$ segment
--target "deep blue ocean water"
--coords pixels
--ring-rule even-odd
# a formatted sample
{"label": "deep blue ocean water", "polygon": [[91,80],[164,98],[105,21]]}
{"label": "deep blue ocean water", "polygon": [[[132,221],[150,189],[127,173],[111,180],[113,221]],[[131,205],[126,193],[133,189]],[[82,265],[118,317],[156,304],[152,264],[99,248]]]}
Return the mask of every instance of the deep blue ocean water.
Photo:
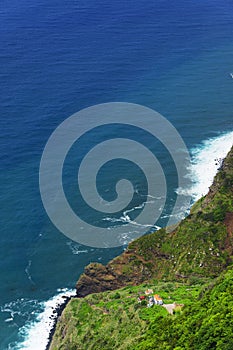
{"label": "deep blue ocean water", "polygon": [[41,201],[38,184],[40,159],[48,137],[59,124],[69,116],[83,108],[99,103],[119,101],[137,103],[153,108],[165,116],[178,130],[189,148],[204,147],[201,142],[233,130],[233,80],[230,75],[233,70],[233,5],[231,1],[209,0],[198,1],[180,0],[173,2],[167,0],[147,1],[79,1],[69,0],[65,2],[49,0],[28,1],[2,0],[0,7],[0,92],[1,198],[0,274],[0,349],[20,349],[25,335],[22,330],[24,326],[35,320],[36,313],[43,310],[41,303],[56,295],[58,288],[73,288],[85,265],[92,261],[106,262],[121,252],[122,247],[108,250],[85,247],[70,241],[55,228],[48,218]]}

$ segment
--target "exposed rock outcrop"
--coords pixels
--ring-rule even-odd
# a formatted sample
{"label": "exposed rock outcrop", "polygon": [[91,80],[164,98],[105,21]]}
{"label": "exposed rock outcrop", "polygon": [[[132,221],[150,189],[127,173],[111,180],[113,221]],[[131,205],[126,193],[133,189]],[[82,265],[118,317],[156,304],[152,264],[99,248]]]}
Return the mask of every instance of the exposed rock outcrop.
{"label": "exposed rock outcrop", "polygon": [[230,264],[232,264],[233,246],[232,230],[233,214],[233,147],[223,162],[207,195],[197,202],[193,207],[189,216],[181,222],[179,226],[174,231],[170,233],[163,229],[149,235],[143,236],[129,244],[128,249],[119,256],[111,261],[105,266],[97,263],[93,263],[87,266],[77,282],[76,288],[78,297],[83,297],[92,293],[96,293],[108,290],[113,290],[131,284],[137,285],[152,278],[171,280],[178,280],[196,276],[203,277],[215,277]]}

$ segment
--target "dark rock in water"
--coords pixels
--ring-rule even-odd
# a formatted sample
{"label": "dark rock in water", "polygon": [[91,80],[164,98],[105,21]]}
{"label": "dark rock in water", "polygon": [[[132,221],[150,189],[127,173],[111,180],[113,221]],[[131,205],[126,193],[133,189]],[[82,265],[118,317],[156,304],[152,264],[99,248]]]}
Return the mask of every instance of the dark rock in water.
{"label": "dark rock in water", "polygon": [[55,331],[57,322],[58,322],[61,315],[66,306],[71,299],[71,297],[64,296],[64,302],[63,304],[58,306],[59,307],[55,307],[53,311],[51,316],[49,318],[54,321],[54,324],[51,330],[49,335],[49,339],[45,350],[49,350],[53,335]]}

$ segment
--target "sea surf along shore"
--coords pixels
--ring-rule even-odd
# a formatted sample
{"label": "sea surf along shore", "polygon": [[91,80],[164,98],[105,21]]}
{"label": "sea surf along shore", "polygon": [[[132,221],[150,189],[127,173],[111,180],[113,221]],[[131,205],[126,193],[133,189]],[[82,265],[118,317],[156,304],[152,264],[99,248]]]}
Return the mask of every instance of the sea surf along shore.
{"label": "sea surf along shore", "polygon": [[[201,144],[190,150],[192,161],[191,175],[193,180],[193,186],[190,190],[194,202],[207,193],[213,181],[213,179],[219,168],[223,160],[233,145],[233,132],[229,132],[221,134],[217,137],[206,140],[204,140]],[[69,300],[75,296],[75,290],[68,290],[64,289],[58,291],[58,294],[49,300],[44,302],[44,311],[38,314],[35,321],[24,326],[20,331],[24,338],[23,342],[17,345],[16,349],[25,350],[48,350],[54,333],[57,320],[61,314]]]}
{"label": "sea surf along shore", "polygon": [[[84,246],[70,240],[60,233],[50,221],[42,204],[38,183],[39,164],[46,142],[58,125],[71,115],[85,108],[103,103],[120,101],[139,104],[153,109],[169,120],[179,132],[193,157],[196,181],[192,191],[194,200],[204,193],[211,182],[206,183],[206,176],[216,171],[214,159],[221,158],[228,147],[223,138],[217,146],[215,140],[232,132],[232,68],[233,47],[232,43],[233,5],[231,1],[192,1],[180,0],[172,3],[168,0],[144,1],[61,1],[47,0],[29,1],[2,1],[0,12],[0,36],[1,40],[0,67],[1,92],[0,96],[1,162],[0,183],[1,191],[0,298],[0,350],[16,350],[23,349],[44,350],[54,318],[54,310],[63,300],[59,295],[66,295],[64,288],[72,291],[83,269],[92,261],[104,264],[122,253],[123,247],[106,251]],[[74,170],[78,153],[68,159],[66,190],[70,193],[69,202],[76,200],[77,174]],[[157,225],[164,227],[170,212],[165,210]],[[134,212],[126,213],[122,220],[133,219]],[[165,173],[173,170],[165,158]],[[167,188],[175,198],[174,187],[171,183]],[[111,181],[111,169],[102,182]],[[203,155],[202,150],[206,149],[211,146],[209,154]],[[212,140],[216,145],[215,150],[211,145]],[[138,181],[134,172],[132,179]],[[95,221],[95,216],[87,214]],[[106,226],[112,223],[105,221]]]}

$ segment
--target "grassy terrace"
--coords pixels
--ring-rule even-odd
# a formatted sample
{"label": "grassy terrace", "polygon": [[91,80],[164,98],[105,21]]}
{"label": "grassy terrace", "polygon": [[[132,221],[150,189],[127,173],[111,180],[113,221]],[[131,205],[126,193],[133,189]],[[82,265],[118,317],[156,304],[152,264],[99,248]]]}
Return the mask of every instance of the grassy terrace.
{"label": "grassy terrace", "polygon": [[[56,331],[50,349],[55,350],[112,350],[116,349],[123,350],[207,350],[215,349],[220,350],[233,350],[232,332],[233,324],[233,269],[229,268],[220,277],[204,285],[198,284],[190,286],[177,283],[157,283],[145,284],[135,287],[126,287],[115,291],[93,294],[81,299],[74,299],[70,301],[57,325]],[[153,288],[155,292],[160,294],[164,301],[169,303],[186,304],[181,309],[178,305],[174,315],[169,315],[163,306],[154,306],[150,308],[137,302],[138,295],[143,293],[148,287]]]}
{"label": "grassy terrace", "polygon": [[173,318],[181,312],[179,305],[174,316],[168,314],[167,310],[162,306],[155,305],[149,309],[142,301],[142,304],[138,303],[138,296],[143,294],[147,288],[152,288],[154,292],[160,295],[165,303],[169,304],[173,303],[189,305],[190,303],[195,302],[203,286],[200,284],[190,286],[177,283],[154,282],[148,283],[133,287],[127,287],[114,291],[88,295],[87,297],[79,299],[72,299],[63,313],[61,319],[58,323],[57,328],[52,345],[52,350],[65,349],[69,350],[80,349],[102,349],[100,350],[120,349],[125,350],[134,348],[138,342],[140,337],[146,332],[148,325],[159,317],[164,317]]}

